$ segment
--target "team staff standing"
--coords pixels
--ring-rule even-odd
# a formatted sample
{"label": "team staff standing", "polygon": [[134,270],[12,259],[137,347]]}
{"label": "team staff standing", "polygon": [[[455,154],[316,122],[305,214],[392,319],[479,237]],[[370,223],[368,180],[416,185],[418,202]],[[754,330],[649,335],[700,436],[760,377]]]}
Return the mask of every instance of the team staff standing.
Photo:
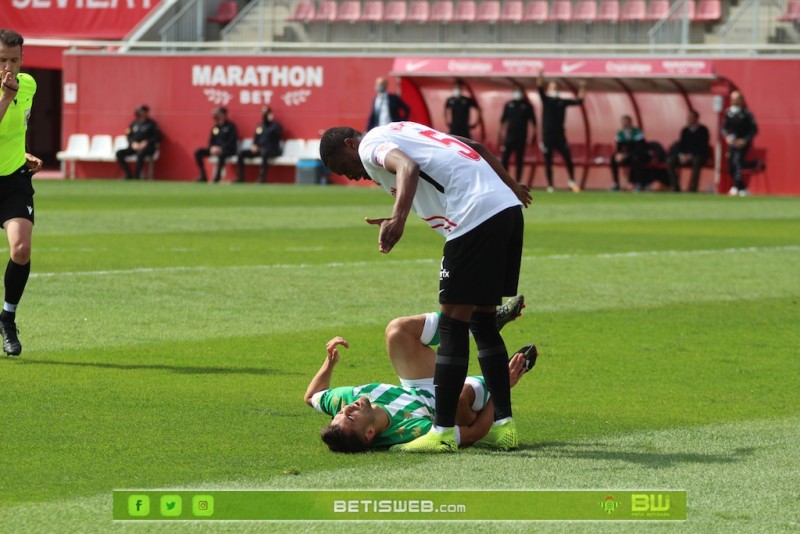
{"label": "team staff standing", "polygon": [[215,125],[212,127],[207,148],[198,148],[195,152],[195,159],[200,172],[197,182],[208,182],[203,159],[213,155],[217,157],[218,162],[214,179],[215,183],[219,182],[221,178],[222,172],[225,167],[225,160],[229,157],[236,155],[238,140],[238,135],[236,125],[228,119],[228,112],[226,108],[222,107],[214,108],[213,115]]}
{"label": "team staff standing", "polygon": [[[125,174],[125,179],[140,179],[145,160],[155,154],[161,139],[161,135],[157,124],[149,115],[149,106],[141,105],[134,110],[135,119],[130,124],[126,132],[129,147],[116,151],[116,157]],[[136,163],[134,172],[132,174],[126,158],[136,155]]]}
{"label": "team staff standing", "polygon": [[[456,82],[452,95],[445,101],[444,115],[444,119],[449,129],[450,134],[472,139],[471,130],[481,122],[481,111],[475,99],[469,96],[464,95],[463,86],[461,82]],[[476,117],[475,121],[470,121],[471,113],[472,108],[476,110]]]}
{"label": "team staff standing", "polygon": [[532,126],[532,134],[530,138],[535,138],[537,124],[533,107],[520,88],[516,88],[513,93],[513,98],[505,104],[501,118],[501,126],[499,134],[503,167],[508,170],[511,156],[514,153],[516,165],[516,179],[519,183],[522,178],[522,173],[524,166],[525,151],[528,141],[528,124]]}
{"label": "team staff standing", "polygon": [[742,170],[746,167],[745,157],[751,146],[753,139],[758,132],[758,128],[754,116],[744,105],[744,98],[741,92],[735,90],[731,95],[731,106],[726,110],[723,122],[722,133],[728,144],[727,150],[728,154],[728,169],[735,184],[729,189],[729,196],[746,196],[748,193],[742,177]]}
{"label": "team staff standing", "polygon": [[401,447],[405,452],[445,452],[458,450],[459,432],[455,425],[456,407],[468,370],[471,331],[478,349],[478,360],[489,390],[495,401],[494,425],[485,439],[488,445],[501,449],[516,448],[518,443],[516,427],[512,418],[507,351],[495,320],[496,307],[503,296],[516,294],[520,270],[524,224],[521,206],[531,203],[529,190],[515,181],[486,147],[469,139],[451,136],[414,122],[399,122],[376,128],[365,134],[348,127],[331,128],[323,134],[320,147],[321,160],[330,170],[354,180],[368,179],[374,181],[395,198],[392,217],[369,218],[365,221],[379,226],[379,251],[389,253],[402,236],[408,215],[412,209],[435,230],[446,237],[440,271],[439,299],[442,313],[439,325],[440,339],[434,374],[436,415],[432,431]]}
{"label": "team staff standing", "polygon": [[388,86],[387,78],[382,77],[377,78],[375,87],[376,95],[372,103],[366,127],[366,132],[375,127],[385,125],[395,121],[407,120],[410,114],[410,108],[402,99],[399,95],[387,92]]}
{"label": "team staff standing", "polygon": [[23,36],[12,30],[0,28],[0,219],[7,234],[10,252],[10,258],[5,273],[4,281],[5,293],[3,309],[0,315],[0,330],[3,340],[3,351],[12,356],[18,356],[22,350],[16,326],[16,310],[25,288],[30,272],[31,242],[34,220],[33,190],[31,176],[41,169],[42,161],[26,151],[26,137],[27,127],[37,86],[35,80],[28,74],[20,72],[23,55]]}
{"label": "team staff standing", "polygon": [[542,104],[542,144],[545,161],[545,168],[548,185],[548,192],[553,192],[553,174],[552,167],[554,151],[558,151],[562,156],[569,176],[568,185],[573,192],[579,192],[580,188],[574,180],[574,167],[571,157],[571,152],[566,137],[564,126],[566,110],[568,107],[582,104],[585,94],[586,83],[582,80],[579,84],[577,99],[566,99],[560,97],[558,84],[554,81],[549,82],[545,91],[544,82],[544,71],[540,70],[537,80],[537,87]]}

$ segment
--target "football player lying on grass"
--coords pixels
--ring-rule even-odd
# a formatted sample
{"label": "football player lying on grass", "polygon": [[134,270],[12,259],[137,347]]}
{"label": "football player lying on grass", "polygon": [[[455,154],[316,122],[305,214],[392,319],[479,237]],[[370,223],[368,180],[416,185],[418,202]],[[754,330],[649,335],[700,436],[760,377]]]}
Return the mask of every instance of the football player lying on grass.
{"label": "football player lying on grass", "polygon": [[[334,367],[340,360],[339,346],[349,348],[347,341],[341,337],[332,338],[326,345],[327,355],[320,369],[309,383],[304,399],[307,405],[334,418],[322,430],[320,435],[331,451],[352,453],[406,443],[428,432],[432,424],[435,407],[435,392],[433,381],[436,353],[430,346],[438,343],[438,312],[398,318],[390,322],[386,329],[387,354],[400,380],[401,386],[379,383],[329,388]],[[493,426],[493,405],[483,377],[470,375],[466,380],[459,399],[456,420],[456,434],[461,447],[473,444],[503,450],[509,448],[494,440],[490,430]],[[538,354],[535,346],[530,344],[517,351],[509,362],[510,383],[513,388],[522,375],[534,366]],[[518,316],[524,304],[524,296],[518,295],[497,310],[497,321],[500,328]]]}

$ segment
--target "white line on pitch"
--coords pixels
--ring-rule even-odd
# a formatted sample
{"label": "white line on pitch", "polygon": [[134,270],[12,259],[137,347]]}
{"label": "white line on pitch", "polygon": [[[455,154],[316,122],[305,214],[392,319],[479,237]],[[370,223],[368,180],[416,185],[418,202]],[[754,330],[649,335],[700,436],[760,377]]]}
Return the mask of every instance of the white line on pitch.
{"label": "white line on pitch", "polygon": [[[61,276],[94,276],[128,274],[139,274],[175,272],[194,272],[236,269],[250,270],[277,269],[333,268],[344,267],[374,266],[377,262],[371,261],[357,261],[353,262],[332,262],[320,264],[282,264],[239,266],[180,266],[88,271],[31,273],[30,278],[43,278]],[[730,248],[725,249],[648,251],[592,254],[558,254],[538,256],[526,256],[525,260],[531,261],[577,259],[608,259],[662,256],[705,255],[800,251],[800,246],[786,245],[787,246]],[[424,259],[380,261],[381,265],[392,264],[398,265],[439,263],[440,258],[424,258]]]}

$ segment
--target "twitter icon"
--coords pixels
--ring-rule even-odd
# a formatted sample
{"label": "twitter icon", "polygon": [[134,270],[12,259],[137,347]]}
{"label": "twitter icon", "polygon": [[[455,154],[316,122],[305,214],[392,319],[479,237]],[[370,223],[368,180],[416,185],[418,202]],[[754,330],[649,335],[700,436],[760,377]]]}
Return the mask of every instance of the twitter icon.
{"label": "twitter icon", "polygon": [[160,512],[162,516],[169,517],[176,517],[181,515],[182,511],[182,498],[178,495],[162,495],[160,499]]}

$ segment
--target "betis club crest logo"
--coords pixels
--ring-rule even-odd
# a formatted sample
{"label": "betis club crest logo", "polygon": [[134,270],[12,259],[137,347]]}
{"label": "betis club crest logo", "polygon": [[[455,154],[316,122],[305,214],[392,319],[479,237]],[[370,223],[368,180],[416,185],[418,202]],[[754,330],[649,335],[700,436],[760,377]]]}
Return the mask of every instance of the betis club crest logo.
{"label": "betis club crest logo", "polygon": [[607,496],[604,500],[599,502],[599,504],[604,511],[609,515],[613,513],[617,508],[620,505],[620,501],[615,500],[613,496]]}

